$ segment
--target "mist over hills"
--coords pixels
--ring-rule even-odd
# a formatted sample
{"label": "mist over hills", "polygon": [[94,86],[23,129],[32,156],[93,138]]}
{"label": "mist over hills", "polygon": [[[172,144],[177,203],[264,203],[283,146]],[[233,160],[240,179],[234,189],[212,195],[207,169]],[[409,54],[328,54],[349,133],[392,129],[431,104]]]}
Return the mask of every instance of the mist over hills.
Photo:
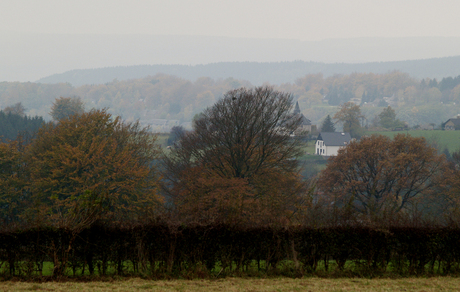
{"label": "mist over hills", "polygon": [[[260,76],[253,83],[268,81],[284,82],[293,81],[292,76],[302,76],[310,72],[320,72],[314,67],[321,66],[327,76],[330,63],[350,63],[357,64],[377,62],[388,62],[450,57],[460,55],[460,38],[430,37],[330,39],[319,41],[304,41],[289,39],[268,39],[194,36],[127,35],[89,34],[59,34],[13,33],[0,32],[0,81],[35,81],[47,76],[77,69],[103,68],[121,66],[165,64],[194,66],[188,71],[196,71],[196,75],[222,70],[218,67],[225,65],[225,69],[229,73],[219,73],[222,78],[229,76],[236,78],[245,78],[256,73],[236,76],[245,72],[255,63],[271,63],[303,61],[313,68],[307,70],[304,64],[296,64],[296,69],[285,69],[287,64],[258,65],[269,66],[281,70],[275,74],[283,77],[271,77],[266,80]],[[457,72],[440,73],[420,77],[440,77],[457,75]],[[345,64],[339,69],[329,70],[334,73],[348,72],[354,68],[347,69]],[[177,68],[171,67],[169,72],[187,70],[185,66]],[[385,71],[399,69],[390,66],[380,69]],[[295,70],[300,73],[289,73]],[[251,62],[243,65],[238,63]],[[227,63],[236,63],[231,66]]]}
{"label": "mist over hills", "polygon": [[[53,101],[61,96],[80,96],[89,108],[110,108],[112,114],[131,120],[139,119],[145,125],[157,119],[186,123],[229,90],[242,86],[258,85],[268,82],[281,90],[293,93],[295,100],[299,102],[305,115],[314,123],[318,123],[328,115],[334,113],[338,104],[352,99],[367,105],[365,115],[371,118],[377,115],[383,105],[382,98],[394,98],[392,105],[396,110],[399,118],[413,125],[431,123],[438,124],[458,114],[460,106],[460,86],[454,78],[460,75],[460,38],[371,38],[326,40],[315,42],[304,42],[295,40],[168,36],[123,35],[0,34],[0,108],[20,102],[27,108],[30,116],[38,115],[47,118]],[[309,76],[318,73],[323,75]],[[449,77],[445,82],[440,80]],[[375,103],[375,107],[368,106]]]}
{"label": "mist over hills", "polygon": [[123,66],[92,69],[85,69],[73,70],[39,79],[38,83],[69,83],[76,87],[86,84],[103,84],[115,80],[125,80],[141,78],[148,76],[153,76],[159,73],[174,75],[189,80],[195,80],[203,76],[215,79],[223,79],[232,78],[246,80],[255,85],[260,85],[266,82],[273,84],[279,84],[291,82],[308,74],[314,74],[320,72],[326,77],[336,74],[365,73],[387,73],[395,70],[407,73],[413,77],[420,79],[428,77],[440,79],[446,77],[460,75],[460,56],[455,57],[435,58],[431,59],[389,62],[378,62],[355,64],[337,63],[331,64],[316,62],[293,61],[289,62],[269,62],[265,63],[255,62],[223,62],[204,65],[151,65]]}

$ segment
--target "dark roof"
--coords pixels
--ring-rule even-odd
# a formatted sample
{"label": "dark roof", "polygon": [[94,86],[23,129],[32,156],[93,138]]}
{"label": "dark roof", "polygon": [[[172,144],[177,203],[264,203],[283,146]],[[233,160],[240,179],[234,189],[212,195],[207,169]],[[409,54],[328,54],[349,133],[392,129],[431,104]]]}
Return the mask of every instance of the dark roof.
{"label": "dark roof", "polygon": [[301,118],[301,123],[302,127],[304,125],[311,125],[311,121],[308,119],[302,114],[300,114]]}
{"label": "dark roof", "polygon": [[[308,119],[302,114],[290,114],[287,119],[286,122],[291,120],[292,119],[296,119],[300,117],[301,121],[300,126],[302,126],[311,125],[311,121]],[[283,123],[281,124],[284,124],[284,120]]]}
{"label": "dark roof", "polygon": [[460,118],[453,118],[449,119],[446,123],[448,123],[450,120],[454,125],[455,127],[459,127],[460,125]]}
{"label": "dark roof", "polygon": [[351,138],[350,134],[349,133],[335,132],[323,132],[318,135],[318,136],[317,140],[321,140],[324,141],[325,145],[328,146],[341,146],[346,145],[350,142]]}

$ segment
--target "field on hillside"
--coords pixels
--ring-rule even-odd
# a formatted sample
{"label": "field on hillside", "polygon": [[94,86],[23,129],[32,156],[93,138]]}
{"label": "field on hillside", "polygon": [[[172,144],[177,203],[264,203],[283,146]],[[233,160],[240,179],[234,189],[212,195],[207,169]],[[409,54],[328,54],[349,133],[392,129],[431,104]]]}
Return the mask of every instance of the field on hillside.
{"label": "field on hillside", "polygon": [[334,279],[326,279],[313,277],[296,279],[286,278],[269,278],[265,279],[243,278],[228,278],[212,280],[161,280],[157,281],[134,278],[123,280],[115,280],[83,282],[54,282],[36,283],[7,281],[0,283],[0,291],[6,291],[102,291],[191,291],[259,291],[427,291],[460,291],[460,278],[443,277],[421,278],[377,279],[344,278]]}
{"label": "field on hillside", "polygon": [[156,143],[162,147],[162,148],[167,147],[167,141],[169,137],[169,133],[159,133],[158,135],[157,133],[157,138]]}
{"label": "field on hillside", "polygon": [[[446,147],[451,153],[460,149],[460,131],[427,130],[410,130],[408,131],[369,131],[365,132],[366,135],[379,134],[392,138],[394,136],[398,134],[408,134],[414,137],[425,137],[428,142],[436,147],[442,151]],[[308,142],[305,148],[305,154],[314,156],[315,150],[315,141],[308,141]],[[158,135],[157,142],[163,147],[167,147],[167,140],[169,136],[169,133],[162,133]]]}
{"label": "field on hillside", "polygon": [[407,131],[369,131],[364,134],[368,135],[375,134],[380,134],[391,138],[397,134],[408,134],[414,137],[424,137],[430,144],[434,146],[442,152],[446,147],[451,153],[460,149],[460,131],[454,131],[432,130],[411,130]]}

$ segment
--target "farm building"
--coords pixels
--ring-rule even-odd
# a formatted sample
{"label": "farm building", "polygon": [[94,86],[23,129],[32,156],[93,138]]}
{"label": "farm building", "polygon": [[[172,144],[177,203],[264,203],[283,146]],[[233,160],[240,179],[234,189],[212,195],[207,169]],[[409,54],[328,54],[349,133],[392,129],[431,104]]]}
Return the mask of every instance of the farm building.
{"label": "farm building", "polygon": [[444,130],[459,130],[460,128],[460,115],[456,115],[458,116],[455,118],[449,119],[444,125]]}

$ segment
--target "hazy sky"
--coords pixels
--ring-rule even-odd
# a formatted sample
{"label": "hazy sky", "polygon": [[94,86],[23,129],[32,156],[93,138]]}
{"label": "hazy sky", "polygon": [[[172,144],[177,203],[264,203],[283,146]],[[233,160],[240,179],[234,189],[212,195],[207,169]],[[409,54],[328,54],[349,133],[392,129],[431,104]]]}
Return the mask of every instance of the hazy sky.
{"label": "hazy sky", "polygon": [[460,37],[460,0],[283,0],[136,0],[0,0],[0,31],[7,32],[74,33],[117,34],[190,35],[259,38],[285,38],[303,40],[317,40],[333,38],[378,37],[400,37],[431,36]]}

